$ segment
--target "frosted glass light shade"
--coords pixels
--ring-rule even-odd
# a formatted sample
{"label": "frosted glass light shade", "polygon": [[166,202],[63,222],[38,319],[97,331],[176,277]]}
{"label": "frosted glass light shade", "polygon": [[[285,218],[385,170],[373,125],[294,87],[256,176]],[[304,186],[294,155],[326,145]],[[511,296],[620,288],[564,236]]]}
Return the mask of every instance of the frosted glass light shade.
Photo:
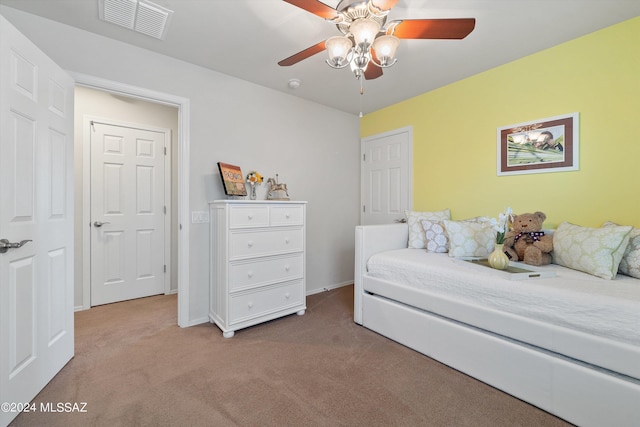
{"label": "frosted glass light shade", "polygon": [[364,18],[360,18],[351,23],[350,27],[350,31],[354,38],[356,46],[368,48],[374,40],[376,36],[380,30],[380,25],[376,22],[369,19]]}
{"label": "frosted glass light shade", "polygon": [[348,54],[352,46],[352,43],[350,39],[344,36],[335,36],[330,38],[325,41],[325,47],[328,53],[329,57],[329,61],[331,65],[336,66],[342,66],[346,64]]}
{"label": "frosted glass light shade", "polygon": [[378,60],[382,66],[392,65],[395,61],[394,59],[396,50],[399,44],[399,40],[397,37],[390,35],[384,35],[377,38],[374,42],[372,47],[376,54]]}

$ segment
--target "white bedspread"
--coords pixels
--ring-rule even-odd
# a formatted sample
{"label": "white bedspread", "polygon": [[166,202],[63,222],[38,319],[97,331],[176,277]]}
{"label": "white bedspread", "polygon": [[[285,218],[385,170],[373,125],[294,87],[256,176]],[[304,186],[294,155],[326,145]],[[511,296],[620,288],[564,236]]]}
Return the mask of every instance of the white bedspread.
{"label": "white bedspread", "polygon": [[418,249],[401,249],[377,254],[371,257],[367,263],[368,275],[374,277],[423,289],[428,282],[428,291],[453,297],[462,302],[481,305],[517,315],[634,345],[640,345],[640,280],[619,274],[615,280],[606,280],[556,265],[544,266],[539,269],[555,269],[557,277],[520,280],[510,280],[506,273],[450,257],[446,254],[429,253]]}

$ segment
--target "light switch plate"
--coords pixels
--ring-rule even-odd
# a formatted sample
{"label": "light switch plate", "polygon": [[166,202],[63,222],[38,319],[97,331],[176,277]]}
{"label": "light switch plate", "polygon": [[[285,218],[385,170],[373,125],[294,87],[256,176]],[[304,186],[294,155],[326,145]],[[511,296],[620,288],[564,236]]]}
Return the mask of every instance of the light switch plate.
{"label": "light switch plate", "polygon": [[192,211],[192,222],[193,224],[200,223],[209,223],[209,213],[205,211]]}

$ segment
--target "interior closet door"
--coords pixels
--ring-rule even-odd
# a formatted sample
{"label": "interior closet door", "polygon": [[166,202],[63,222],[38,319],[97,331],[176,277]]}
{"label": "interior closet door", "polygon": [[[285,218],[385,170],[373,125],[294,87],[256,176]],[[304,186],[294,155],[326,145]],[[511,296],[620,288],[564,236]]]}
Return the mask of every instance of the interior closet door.
{"label": "interior closet door", "polygon": [[165,163],[167,134],[163,132],[94,121],[91,126],[91,306],[165,293]]}
{"label": "interior closet door", "polygon": [[412,191],[411,179],[412,175],[412,132],[410,128],[404,128],[395,131],[366,138],[362,142],[361,199],[361,224],[363,225],[391,223],[405,218],[404,210],[411,209]]}

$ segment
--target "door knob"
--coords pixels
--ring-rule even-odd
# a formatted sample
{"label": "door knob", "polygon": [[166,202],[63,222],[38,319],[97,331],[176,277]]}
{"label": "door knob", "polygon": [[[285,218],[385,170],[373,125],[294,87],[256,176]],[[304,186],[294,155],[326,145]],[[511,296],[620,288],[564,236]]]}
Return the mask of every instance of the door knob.
{"label": "door knob", "polygon": [[101,227],[106,224],[110,224],[110,222],[105,222],[95,221],[93,225],[96,227]]}
{"label": "door knob", "polygon": [[33,240],[23,240],[20,242],[12,243],[8,241],[10,240],[4,239],[0,239],[0,253],[6,253],[8,249],[19,248],[21,247],[28,242],[30,242]]}

